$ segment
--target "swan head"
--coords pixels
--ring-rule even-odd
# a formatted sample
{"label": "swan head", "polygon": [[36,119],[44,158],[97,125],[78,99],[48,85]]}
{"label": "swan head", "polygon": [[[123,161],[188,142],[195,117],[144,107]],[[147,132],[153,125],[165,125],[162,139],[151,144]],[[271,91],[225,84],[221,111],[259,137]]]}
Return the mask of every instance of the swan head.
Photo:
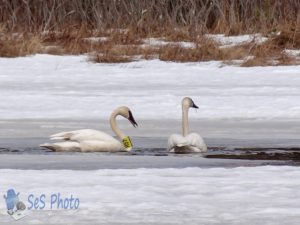
{"label": "swan head", "polygon": [[185,108],[191,108],[189,107],[194,108],[199,108],[190,97],[187,97],[183,98],[182,102],[182,106]]}
{"label": "swan head", "polygon": [[124,117],[129,120],[134,127],[137,127],[138,125],[135,120],[131,111],[127,106],[121,106],[123,107],[119,107],[118,110],[118,114]]}

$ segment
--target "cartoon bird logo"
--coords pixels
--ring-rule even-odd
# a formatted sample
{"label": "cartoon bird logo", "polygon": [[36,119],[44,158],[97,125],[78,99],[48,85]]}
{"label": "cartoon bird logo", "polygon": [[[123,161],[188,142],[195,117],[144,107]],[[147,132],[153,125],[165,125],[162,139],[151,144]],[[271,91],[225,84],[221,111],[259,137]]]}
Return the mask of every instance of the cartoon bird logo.
{"label": "cartoon bird logo", "polygon": [[8,214],[12,216],[15,213],[17,213],[21,211],[24,211],[26,208],[25,204],[23,202],[19,201],[19,193],[16,194],[15,190],[14,189],[10,189],[7,191],[7,195],[4,195],[4,198],[6,201],[7,210]]}

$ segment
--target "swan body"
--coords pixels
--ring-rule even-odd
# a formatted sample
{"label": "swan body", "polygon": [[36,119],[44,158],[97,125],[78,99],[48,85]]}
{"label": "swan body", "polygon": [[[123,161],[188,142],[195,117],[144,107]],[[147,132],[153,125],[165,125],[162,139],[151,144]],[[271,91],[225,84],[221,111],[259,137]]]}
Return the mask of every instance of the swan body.
{"label": "swan body", "polygon": [[183,153],[202,152],[206,152],[207,150],[206,146],[203,140],[199,134],[195,133],[191,133],[186,136],[185,137],[181,135],[177,134],[172,134],[169,139],[168,141],[169,151],[177,153]]}
{"label": "swan body", "polygon": [[183,133],[182,135],[178,134],[173,134],[169,137],[168,142],[168,149],[170,152],[181,153],[191,153],[196,152],[200,153],[207,152],[207,147],[204,141],[200,135],[196,133],[189,133],[188,120],[188,111],[190,107],[197,108],[199,107],[197,106],[196,106],[191,98],[186,97],[182,101],[182,127]]}
{"label": "swan body", "polygon": [[[111,113],[110,123],[112,129],[118,137],[122,140],[124,144],[110,135],[104,132],[96,130],[90,129],[84,129],[72,131],[58,133],[50,136],[50,140],[61,140],[62,142],[53,143],[49,144],[47,143],[39,146],[44,147],[54,151],[70,151],[93,152],[107,152],[126,151],[130,151],[132,147],[131,143],[130,138],[123,133],[118,127],[116,123],[116,116],[120,115],[126,118],[135,126],[137,125],[133,117],[131,112],[128,107],[123,106],[118,108]],[[125,146],[125,142],[129,141],[130,143]]]}

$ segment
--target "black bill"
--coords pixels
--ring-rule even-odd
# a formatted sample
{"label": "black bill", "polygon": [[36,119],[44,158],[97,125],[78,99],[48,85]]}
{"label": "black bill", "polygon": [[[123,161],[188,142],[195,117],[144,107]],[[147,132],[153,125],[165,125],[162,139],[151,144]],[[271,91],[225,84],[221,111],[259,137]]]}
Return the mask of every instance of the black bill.
{"label": "black bill", "polygon": [[133,116],[131,111],[129,111],[129,118],[128,119],[134,127],[137,127],[138,125],[135,120]]}
{"label": "black bill", "polygon": [[198,108],[196,109],[200,108],[193,102],[192,103],[192,107],[194,108]]}

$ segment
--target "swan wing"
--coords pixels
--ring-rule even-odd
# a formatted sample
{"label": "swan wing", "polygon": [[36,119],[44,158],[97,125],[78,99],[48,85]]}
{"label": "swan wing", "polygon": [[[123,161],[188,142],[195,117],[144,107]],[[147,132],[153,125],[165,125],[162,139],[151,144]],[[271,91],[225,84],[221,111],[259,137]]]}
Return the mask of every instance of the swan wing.
{"label": "swan wing", "polygon": [[46,143],[39,146],[42,147],[49,149],[53,151],[81,151],[80,144],[78,142],[68,141],[67,142],[51,143],[52,144]]}
{"label": "swan wing", "polygon": [[98,152],[117,151],[121,151],[125,150],[122,144],[117,140],[111,136],[103,132],[95,130],[89,129],[81,129],[83,130],[78,130],[58,133],[50,136],[50,140],[62,140],[64,141],[50,144],[47,143],[39,146],[47,148],[53,151],[70,151],[93,152]]}
{"label": "swan wing", "polygon": [[178,153],[182,153],[201,152],[205,152],[207,151],[207,147],[204,141],[200,135],[196,133],[190,133],[190,134],[184,137],[181,135],[175,134],[171,135],[168,141],[168,150],[172,152]]}
{"label": "swan wing", "polygon": [[187,135],[186,138],[187,141],[189,146],[191,146],[191,149],[195,152],[207,152],[207,147],[203,139],[199,134],[195,133],[191,133]]}
{"label": "swan wing", "polygon": [[124,147],[123,146],[120,142],[112,141],[106,141],[92,140],[88,140],[80,143],[80,147],[82,152],[112,152],[125,151]]}
{"label": "swan wing", "polygon": [[108,141],[90,140],[86,140],[88,141],[77,142],[71,141],[67,141],[49,144],[47,143],[40,145],[40,147],[44,147],[49,149],[53,151],[67,151],[94,152],[105,152],[122,151],[126,151],[120,142],[112,141]]}
{"label": "swan wing", "polygon": [[103,132],[91,129],[80,129],[82,130],[77,130],[73,131],[63,132],[51,135],[50,138],[52,140],[62,140],[79,142],[89,140],[109,141],[118,141],[110,135]]}
{"label": "swan wing", "polygon": [[168,150],[171,150],[175,148],[176,147],[180,147],[184,146],[188,144],[187,139],[181,135],[177,134],[173,134],[169,137],[168,142]]}

